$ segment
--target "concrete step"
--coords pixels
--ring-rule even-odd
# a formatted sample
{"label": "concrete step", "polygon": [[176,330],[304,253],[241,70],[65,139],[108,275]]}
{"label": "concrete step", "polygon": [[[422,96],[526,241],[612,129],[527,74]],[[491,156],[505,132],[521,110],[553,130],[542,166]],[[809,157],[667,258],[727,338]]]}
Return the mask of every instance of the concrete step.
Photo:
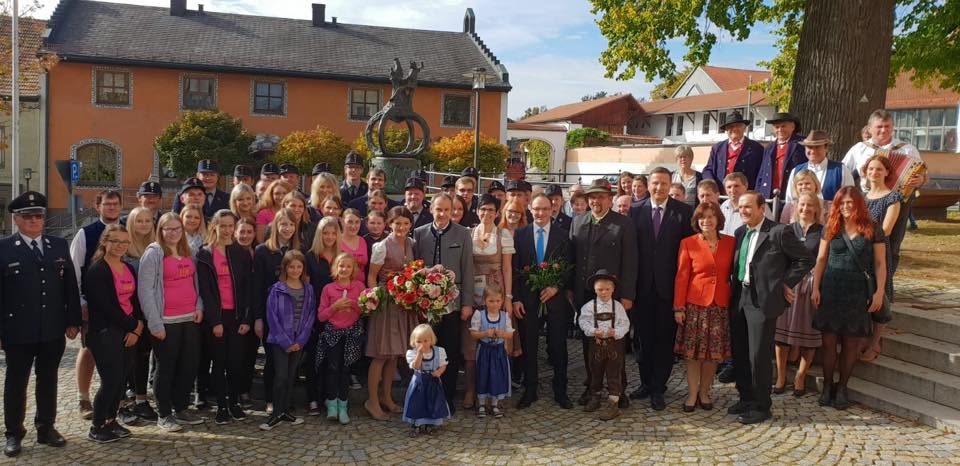
{"label": "concrete step", "polygon": [[949,374],[960,376],[960,345],[930,338],[914,334],[888,330],[883,339],[883,354],[887,356]]}
{"label": "concrete step", "polygon": [[855,377],[936,403],[954,408],[960,409],[960,377],[894,358],[882,355],[871,363],[858,363],[853,371]]}
{"label": "concrete step", "polygon": [[[851,400],[873,409],[942,430],[951,433],[960,433],[960,410],[917,397],[910,394],[855,377],[852,377],[848,383],[848,392]],[[822,391],[823,379],[820,367],[813,367],[808,373],[807,380],[808,386],[818,386]]]}
{"label": "concrete step", "polygon": [[890,327],[928,338],[960,345],[960,309],[953,308],[928,310],[897,304],[892,307],[893,318],[891,322]]}

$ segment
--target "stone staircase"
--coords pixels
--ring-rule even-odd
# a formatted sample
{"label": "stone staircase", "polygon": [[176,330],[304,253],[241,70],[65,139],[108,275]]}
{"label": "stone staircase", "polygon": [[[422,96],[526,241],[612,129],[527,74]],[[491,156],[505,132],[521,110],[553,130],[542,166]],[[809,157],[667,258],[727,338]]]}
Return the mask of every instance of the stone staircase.
{"label": "stone staircase", "polygon": [[[954,433],[960,432],[960,307],[947,307],[936,309],[926,309],[898,303],[893,306],[893,319],[883,340],[883,354],[871,363],[858,363],[848,386],[851,399],[871,408]],[[808,383],[815,382],[822,390],[823,380],[821,372],[811,370]]]}

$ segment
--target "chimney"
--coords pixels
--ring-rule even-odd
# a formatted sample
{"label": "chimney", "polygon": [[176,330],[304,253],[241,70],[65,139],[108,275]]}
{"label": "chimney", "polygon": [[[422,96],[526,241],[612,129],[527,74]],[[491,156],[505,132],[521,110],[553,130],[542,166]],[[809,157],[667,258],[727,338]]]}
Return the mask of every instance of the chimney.
{"label": "chimney", "polygon": [[314,27],[321,27],[325,26],[325,4],[314,3],[312,6],[312,23]]}
{"label": "chimney", "polygon": [[170,0],[170,16],[185,16],[187,8],[186,0]]}
{"label": "chimney", "polygon": [[204,5],[202,4],[198,4],[198,13],[201,15],[205,14],[204,13]]}
{"label": "chimney", "polygon": [[475,33],[475,29],[476,19],[474,12],[471,8],[467,8],[464,15],[463,24],[463,33]]}
{"label": "chimney", "polygon": [[337,24],[337,17],[333,16],[335,17],[332,17],[332,22],[330,23],[334,26],[338,25]]}

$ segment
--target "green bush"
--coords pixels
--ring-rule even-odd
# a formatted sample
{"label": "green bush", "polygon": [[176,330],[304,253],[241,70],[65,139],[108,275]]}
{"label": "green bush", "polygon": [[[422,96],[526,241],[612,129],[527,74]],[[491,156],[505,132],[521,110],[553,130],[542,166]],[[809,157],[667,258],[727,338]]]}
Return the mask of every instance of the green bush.
{"label": "green bush", "polygon": [[249,146],[256,137],[243,129],[241,120],[224,112],[216,111],[201,111],[197,112],[185,112],[180,118],[169,125],[155,140],[155,148],[159,155],[162,166],[168,167],[180,178],[187,178],[196,173],[197,161],[204,159],[218,160],[220,173],[232,173],[233,167],[238,164],[256,165],[255,160],[249,155]]}
{"label": "green bush", "polygon": [[604,131],[593,128],[581,128],[568,132],[566,138],[567,148],[591,147],[604,144],[609,138],[609,133]]}
{"label": "green bush", "polygon": [[546,142],[538,140],[530,140],[524,143],[524,146],[527,151],[528,158],[531,166],[536,168],[542,173],[546,173],[550,171],[550,157],[552,153],[552,147]]}

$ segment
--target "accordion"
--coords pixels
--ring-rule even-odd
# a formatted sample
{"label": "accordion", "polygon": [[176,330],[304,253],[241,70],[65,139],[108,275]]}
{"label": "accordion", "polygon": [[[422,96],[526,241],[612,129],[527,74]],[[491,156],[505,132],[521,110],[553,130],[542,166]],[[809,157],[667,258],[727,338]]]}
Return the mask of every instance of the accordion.
{"label": "accordion", "polygon": [[904,146],[900,144],[894,146],[890,149],[883,149],[870,143],[866,144],[875,150],[875,155],[886,157],[891,163],[893,167],[894,175],[887,187],[892,190],[896,190],[900,192],[904,199],[908,199],[914,194],[916,187],[906,185],[910,178],[916,175],[926,175],[927,171],[926,163],[897,150]]}

